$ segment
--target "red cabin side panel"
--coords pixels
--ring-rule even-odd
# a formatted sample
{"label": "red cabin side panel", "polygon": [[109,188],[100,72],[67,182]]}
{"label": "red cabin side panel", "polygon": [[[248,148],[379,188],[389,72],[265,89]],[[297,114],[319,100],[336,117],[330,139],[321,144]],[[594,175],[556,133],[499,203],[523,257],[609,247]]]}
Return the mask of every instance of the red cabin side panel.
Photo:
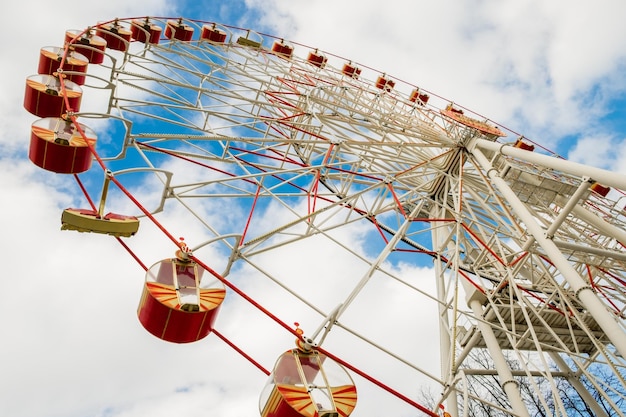
{"label": "red cabin side panel", "polygon": [[207,27],[209,26],[203,26],[201,33],[201,39],[204,40],[215,43],[225,43],[227,36],[225,32],[217,28]]}
{"label": "red cabin side panel", "polygon": [[605,186],[598,183],[594,183],[591,187],[591,190],[603,197],[607,196],[610,190],[610,187]]}
{"label": "red cabin side panel", "polygon": [[131,27],[131,37],[136,40],[140,42],[153,44],[157,44],[159,43],[162,31],[161,27],[155,24],[152,24],[149,22],[138,20],[133,20]]}
{"label": "red cabin side panel", "polygon": [[519,139],[518,139],[515,144],[514,146],[517,148],[518,148],[530,151],[534,151],[534,147],[535,148],[533,144],[529,144]]}
{"label": "red cabin side panel", "polygon": [[[66,135],[60,135],[54,131],[54,125],[56,120],[60,121],[59,124],[66,124],[59,119],[41,119],[32,125],[29,152],[29,159],[36,165],[47,170],[58,173],[71,173],[73,174],[83,172],[90,168],[92,161],[92,155],[87,142],[81,137],[73,133]],[[92,145],[96,143],[95,134],[94,137],[89,137],[88,140]],[[88,129],[85,125],[82,129]]]}
{"label": "red cabin side panel", "polygon": [[92,156],[88,147],[78,147],[59,144],[45,140],[32,133],[31,138],[29,152],[29,159],[36,165],[43,169],[57,173],[80,173],[88,170],[91,166]]}
{"label": "red cabin side panel", "polygon": [[[102,37],[95,35],[87,37],[82,36],[75,40],[73,44],[76,51],[86,57],[90,63],[96,64],[100,64],[104,62],[104,52],[106,48],[106,42]],[[67,31],[65,37],[65,42],[70,43],[81,32],[77,31]]]}
{"label": "red cabin side panel", "polygon": [[175,290],[169,286],[156,283],[145,283],[144,289],[138,310],[138,317],[145,329],[155,336],[163,340],[176,343],[187,343],[199,340],[207,336],[212,329],[220,306],[208,311],[202,311],[190,312],[171,307],[156,298],[164,299],[170,292],[172,297],[176,297]]}
{"label": "red cabin side panel", "polygon": [[295,410],[285,399],[283,395],[279,390],[277,386],[274,386],[271,393],[267,403],[265,407],[261,413],[261,417],[303,417],[303,414]]}
{"label": "red cabin side panel", "polygon": [[[71,51],[70,51],[63,66],[63,71],[70,71],[79,73],[81,74],[69,74],[65,73],[66,79],[82,86],[85,82],[88,63],[88,59],[84,55]],[[63,48],[51,47],[41,48],[38,69],[38,74],[43,74],[52,75],[58,71],[63,52]]]}
{"label": "red cabin side panel", "polygon": [[272,51],[278,55],[285,58],[291,58],[293,54],[293,47],[290,45],[288,45],[278,41],[277,41],[273,44],[272,49]]}
{"label": "red cabin side panel", "polygon": [[310,63],[315,66],[319,68],[323,68],[326,65],[327,59],[324,55],[320,54],[315,51],[310,51],[306,60]]}
{"label": "red cabin side panel", "polygon": [[169,317],[172,310],[159,302],[154,298],[145,285],[138,309],[138,317],[140,322],[147,331],[157,337],[163,340],[163,334],[169,320]]}
{"label": "red cabin side panel", "polygon": [[345,63],[342,69],[342,73],[347,76],[350,77],[357,79],[361,73],[361,69],[350,63]]}
{"label": "red cabin side panel", "polygon": [[[65,100],[63,95],[61,94],[60,87],[54,77],[46,75],[38,75],[29,77],[26,82],[23,106],[30,113],[42,118],[62,116],[68,110],[65,106]],[[83,91],[78,86],[74,87],[72,82],[67,82],[65,93],[72,111],[79,111]]]}
{"label": "red cabin side panel", "polygon": [[192,37],[193,37],[194,29],[191,27],[182,23],[179,23],[175,21],[168,21],[166,26],[165,33],[165,37],[169,39],[176,39],[185,42],[191,41]]}
{"label": "red cabin side panel", "polygon": [[[427,104],[427,103],[429,99],[429,95],[425,93],[421,93],[419,89],[414,89],[411,94],[409,99],[411,102],[421,104]],[[419,99],[419,103],[418,103],[418,99]]]}
{"label": "red cabin side panel", "polygon": [[103,25],[96,33],[106,41],[106,46],[111,49],[121,51],[126,51],[132,35],[131,31],[127,29],[120,26],[114,25]]}
{"label": "red cabin side panel", "polygon": [[384,89],[386,91],[391,91],[395,85],[395,82],[383,76],[379,76],[377,79],[375,86],[380,89]]}

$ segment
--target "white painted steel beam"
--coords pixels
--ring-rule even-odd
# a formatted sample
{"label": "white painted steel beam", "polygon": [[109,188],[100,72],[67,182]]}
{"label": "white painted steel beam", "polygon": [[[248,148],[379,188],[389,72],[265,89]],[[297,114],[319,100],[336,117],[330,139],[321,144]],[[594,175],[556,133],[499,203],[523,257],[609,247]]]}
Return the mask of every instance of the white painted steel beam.
{"label": "white painted steel beam", "polygon": [[527,162],[556,170],[572,175],[581,177],[589,177],[595,181],[607,186],[615,187],[622,190],[626,190],[626,175],[621,174],[598,168],[558,158],[545,155],[514,147],[512,144],[503,144],[489,141],[484,139],[476,138],[474,144],[481,149],[495,152],[500,154],[514,157]]}
{"label": "white painted steel beam", "polygon": [[[488,350],[491,355],[496,370],[498,374],[499,381],[511,404],[513,411],[519,416],[526,417],[530,417],[528,410],[521,396],[519,384],[514,377],[491,326],[483,320],[479,320],[476,324],[482,335]],[[468,306],[472,309],[475,317],[484,317],[485,312],[479,296],[473,295],[477,290],[466,280],[462,280],[466,294]]]}
{"label": "white painted steel beam", "polygon": [[508,202],[515,213],[521,220],[535,240],[544,251],[554,265],[560,272],[571,287],[576,296],[594,318],[619,352],[626,358],[626,333],[617,321],[616,317],[608,311],[606,307],[597,296],[590,285],[579,275],[553,241],[545,236],[545,231],[525,205],[520,200],[504,179],[500,177],[499,173],[480,149],[475,147],[469,151],[485,171],[492,183]]}

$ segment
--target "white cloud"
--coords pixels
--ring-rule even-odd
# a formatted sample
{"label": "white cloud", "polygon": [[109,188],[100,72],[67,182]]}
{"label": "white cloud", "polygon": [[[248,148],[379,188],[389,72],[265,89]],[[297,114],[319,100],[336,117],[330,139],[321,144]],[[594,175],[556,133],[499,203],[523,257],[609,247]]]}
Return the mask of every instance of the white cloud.
{"label": "white cloud", "polygon": [[608,135],[599,134],[586,136],[580,139],[569,151],[567,157],[569,160],[609,169],[613,166],[617,167],[624,166],[617,163],[620,156],[620,150],[626,147],[626,141],[619,141]]}
{"label": "white cloud", "polygon": [[[625,29],[620,19],[626,7],[622,2],[609,0],[598,3],[585,3],[526,1],[478,1],[458,3],[416,2],[393,0],[382,6],[378,4],[367,5],[357,1],[335,2],[331,1],[311,2],[275,0],[271,3],[248,0],[249,4],[259,8],[265,15],[264,24],[276,33],[288,33],[292,39],[356,61],[432,91],[495,120],[514,130],[550,147],[556,147],[560,136],[577,132],[595,123],[594,119],[607,112],[606,106],[611,98],[622,97],[626,83],[623,70],[626,54]],[[599,89],[602,95],[592,94]]]}

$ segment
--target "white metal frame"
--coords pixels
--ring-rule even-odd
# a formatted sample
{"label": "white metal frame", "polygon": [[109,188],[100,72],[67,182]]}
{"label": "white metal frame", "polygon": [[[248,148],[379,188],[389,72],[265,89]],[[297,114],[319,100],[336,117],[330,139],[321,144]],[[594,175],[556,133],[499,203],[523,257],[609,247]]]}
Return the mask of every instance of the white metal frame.
{"label": "white metal frame", "polygon": [[[548,381],[548,392],[535,392],[543,406],[554,403],[554,415],[566,415],[555,381],[565,378],[598,415],[604,414],[579,379],[586,378],[609,405],[621,394],[609,390],[592,370],[598,362],[609,368],[621,393],[626,389],[623,375],[626,353],[624,310],[626,306],[626,218],[613,193],[603,198],[588,188],[595,182],[626,191],[626,176],[511,146],[516,134],[496,140],[439,112],[449,103],[435,95],[428,104],[411,102],[408,98],[413,86],[398,81],[393,91],[376,88],[374,80],[380,74],[366,67],[360,79],[341,74],[342,60],[334,56],[323,69],[306,61],[307,48],[299,46],[290,60],[270,52],[274,38],[263,36],[261,48],[242,46],[235,41],[248,32],[227,27],[227,43],[165,41],[158,45],[132,44],[128,52],[103,65],[110,73],[111,96],[107,113],[127,126],[122,153],[108,160],[112,167],[150,169],[163,183],[162,208],[167,209],[166,201],[178,201],[205,229],[207,237],[229,245],[230,263],[245,262],[319,314],[322,325],[315,336],[324,342],[330,328],[340,328],[416,373],[442,386],[442,400],[453,415],[465,415],[467,402],[484,401],[489,407],[498,408],[487,399],[467,395],[467,385],[474,375],[496,373],[509,402],[511,415],[529,415],[518,385],[519,378]],[[437,302],[440,328],[441,376],[426,372],[425,365],[396,354],[388,341],[370,339],[342,322],[342,317],[375,273],[401,284],[418,298]],[[345,300],[330,311],[320,307],[286,280],[255,260],[261,255],[314,236],[320,236],[370,266]],[[394,274],[386,263],[401,250],[414,251],[410,256],[434,260],[437,289],[434,294]],[[338,229],[365,221],[387,238],[373,258],[366,257],[334,233]],[[221,199],[241,201],[249,215],[237,222],[211,223],[197,207]],[[203,180],[188,182],[160,175],[165,160],[207,167]],[[268,228],[255,224],[256,210],[266,209],[272,203],[291,214]],[[468,368],[472,350],[487,348],[492,355],[493,369]],[[187,21],[199,33],[202,22]],[[239,236],[234,244],[220,236]],[[614,409],[615,415],[624,416],[624,410]],[[468,117],[484,120],[466,110]]]}

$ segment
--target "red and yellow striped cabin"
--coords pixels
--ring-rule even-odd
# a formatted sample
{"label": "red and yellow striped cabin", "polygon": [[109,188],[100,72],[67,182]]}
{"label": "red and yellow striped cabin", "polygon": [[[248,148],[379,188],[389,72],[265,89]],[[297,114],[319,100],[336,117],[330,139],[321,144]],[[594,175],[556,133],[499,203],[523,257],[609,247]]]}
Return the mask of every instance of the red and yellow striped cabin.
{"label": "red and yellow striped cabin", "polygon": [[277,361],[260,399],[260,409],[262,417],[346,417],[350,415],[356,406],[357,395],[355,386],[350,376],[343,367],[323,354],[316,351],[304,352],[299,349],[294,349],[284,353]]}
{"label": "red and yellow striped cabin", "polygon": [[200,340],[210,333],[222,302],[225,296],[225,289],[222,283],[212,276],[203,268],[191,260],[186,261],[175,258],[160,261],[154,265],[147,271],[146,280],[138,311],[139,320],[146,330],[160,339],[176,343],[186,343]]}

